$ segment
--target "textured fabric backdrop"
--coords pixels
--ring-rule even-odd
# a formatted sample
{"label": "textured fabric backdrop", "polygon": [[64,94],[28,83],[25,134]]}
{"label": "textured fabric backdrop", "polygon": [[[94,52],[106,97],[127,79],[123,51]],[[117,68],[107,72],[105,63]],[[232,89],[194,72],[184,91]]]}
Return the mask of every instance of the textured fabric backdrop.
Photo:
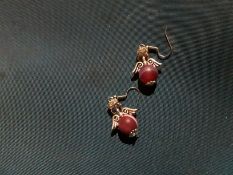
{"label": "textured fabric backdrop", "polygon": [[[126,1],[120,0],[111,1],[67,0],[33,0],[0,0],[0,7],[0,175],[82,175],[104,174],[153,175],[233,175],[233,169],[233,51],[233,2],[226,0],[187,1],[181,0],[169,0],[165,1],[155,0]],[[137,44],[144,43],[158,46],[164,54],[169,50],[163,33],[166,24],[168,28],[167,32],[175,49],[174,53],[164,64],[155,92],[150,96],[140,96],[140,103],[136,103],[136,94],[132,93],[124,105],[139,108],[138,117],[140,127],[139,137],[134,145],[123,143],[117,135],[110,137],[111,120],[106,111],[108,97],[117,94],[122,94],[131,86],[137,86],[137,82],[130,82],[130,75],[135,63]]]}

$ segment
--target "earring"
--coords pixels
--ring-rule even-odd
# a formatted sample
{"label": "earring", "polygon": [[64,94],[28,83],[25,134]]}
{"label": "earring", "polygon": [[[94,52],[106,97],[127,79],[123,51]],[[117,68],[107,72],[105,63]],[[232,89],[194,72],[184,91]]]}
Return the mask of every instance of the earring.
{"label": "earring", "polygon": [[109,98],[108,101],[108,112],[111,114],[112,118],[112,131],[118,130],[116,131],[118,131],[122,134],[128,137],[134,137],[137,135],[138,127],[138,122],[136,118],[136,113],[137,109],[130,108],[126,107],[122,107],[122,104],[119,102],[125,101],[128,95],[129,91],[135,90],[136,91],[139,93],[140,93],[138,89],[134,87],[132,87],[128,89],[125,95],[115,96]]}
{"label": "earring", "polygon": [[145,86],[151,86],[155,85],[158,77],[159,72],[158,69],[163,64],[159,62],[152,58],[149,58],[149,54],[152,53],[158,54],[157,55],[159,60],[164,60],[170,57],[173,51],[170,42],[166,33],[166,27],[165,29],[165,37],[168,43],[170,50],[168,54],[166,55],[162,55],[160,52],[158,47],[145,45],[144,44],[140,44],[137,50],[136,64],[132,72],[132,80],[139,79],[140,83]]}

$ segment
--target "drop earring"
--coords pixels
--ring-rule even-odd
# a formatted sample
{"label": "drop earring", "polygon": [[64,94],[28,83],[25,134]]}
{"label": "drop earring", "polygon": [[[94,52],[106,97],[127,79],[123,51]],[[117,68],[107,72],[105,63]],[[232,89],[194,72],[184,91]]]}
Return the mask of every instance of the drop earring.
{"label": "drop earring", "polygon": [[173,51],[172,47],[169,40],[166,32],[166,28],[165,27],[165,32],[164,34],[169,46],[170,50],[168,54],[166,55],[162,55],[160,52],[158,47],[146,45],[144,44],[140,44],[137,50],[136,63],[136,64],[132,72],[132,79],[130,80],[134,80],[139,79],[140,83],[145,86],[151,86],[155,85],[158,77],[159,72],[158,69],[163,64],[159,62],[154,59],[149,57],[150,52],[151,53],[155,53],[160,60],[164,60],[170,57]]}
{"label": "drop earring", "polygon": [[139,90],[135,87],[132,87],[128,89],[125,95],[116,96],[116,95],[109,98],[108,101],[108,111],[110,114],[112,118],[112,131],[117,131],[124,135],[125,136],[130,137],[134,137],[137,135],[138,129],[138,122],[136,118],[136,113],[137,109],[136,109],[125,107],[122,106],[121,102],[126,100],[129,92],[133,90],[137,91],[139,94]]}

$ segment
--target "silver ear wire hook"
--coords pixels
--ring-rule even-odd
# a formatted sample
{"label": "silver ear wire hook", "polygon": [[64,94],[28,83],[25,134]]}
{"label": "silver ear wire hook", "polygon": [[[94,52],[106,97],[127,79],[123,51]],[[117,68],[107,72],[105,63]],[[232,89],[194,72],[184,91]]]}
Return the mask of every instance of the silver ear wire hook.
{"label": "silver ear wire hook", "polygon": [[153,53],[157,54],[157,55],[160,60],[164,60],[169,58],[173,52],[173,47],[172,47],[169,39],[167,33],[167,26],[165,26],[165,30],[164,34],[170,50],[168,51],[170,52],[165,55],[161,54],[158,47],[154,46],[146,46],[148,47],[148,51],[149,53]]}
{"label": "silver ear wire hook", "polygon": [[129,92],[134,90],[138,92],[139,93],[140,93],[139,89],[135,87],[130,87],[127,91],[125,95],[117,96],[117,98],[119,101],[123,101],[127,99]]}
{"label": "silver ear wire hook", "polygon": [[108,101],[108,108],[111,112],[113,114],[119,113],[122,109],[122,104],[119,102],[125,101],[127,99],[129,92],[134,90],[138,92],[139,93],[140,93],[139,89],[135,87],[130,87],[126,92],[126,94],[125,95],[121,95],[117,96],[115,95],[109,98]]}

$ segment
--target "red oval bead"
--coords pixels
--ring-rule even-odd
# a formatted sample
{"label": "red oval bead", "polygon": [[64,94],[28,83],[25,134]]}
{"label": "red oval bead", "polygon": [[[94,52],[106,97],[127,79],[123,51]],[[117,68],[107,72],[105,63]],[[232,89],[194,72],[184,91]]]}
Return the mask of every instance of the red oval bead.
{"label": "red oval bead", "polygon": [[140,69],[139,74],[139,79],[141,82],[142,83],[145,85],[151,85],[155,84],[156,81],[158,77],[158,71],[156,67],[152,65],[145,65]]}
{"label": "red oval bead", "polygon": [[122,134],[126,135],[130,135],[131,133],[132,132],[136,131],[134,130],[138,128],[138,123],[135,117],[131,115],[127,114],[123,114],[120,118],[118,124],[118,129]]}

